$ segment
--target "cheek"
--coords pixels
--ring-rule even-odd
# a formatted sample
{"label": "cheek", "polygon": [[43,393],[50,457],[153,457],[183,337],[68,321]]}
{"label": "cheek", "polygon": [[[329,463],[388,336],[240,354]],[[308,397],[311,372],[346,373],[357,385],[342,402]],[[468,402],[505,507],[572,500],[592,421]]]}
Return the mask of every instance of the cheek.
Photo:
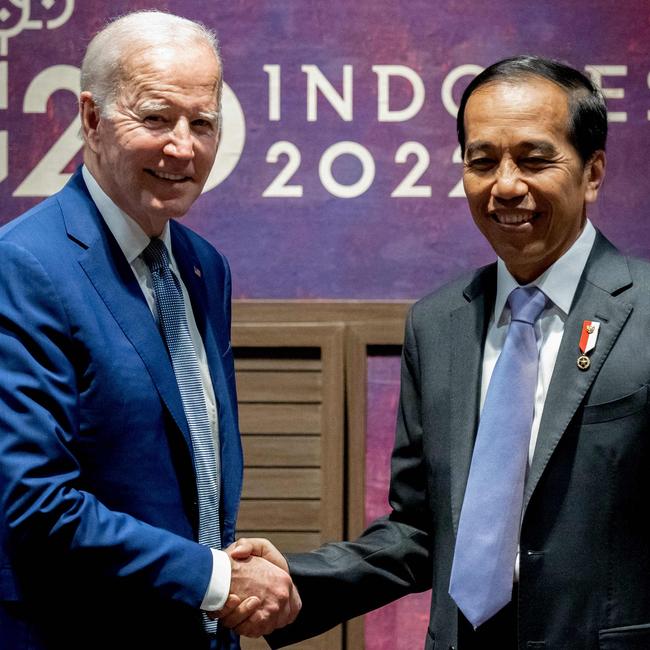
{"label": "cheek", "polygon": [[476,220],[486,213],[490,197],[489,189],[486,189],[479,187],[474,183],[464,183],[465,194],[470,211]]}
{"label": "cheek", "polygon": [[195,148],[196,160],[201,167],[211,169],[212,166],[216,157],[217,149],[213,142],[207,145],[200,145]]}

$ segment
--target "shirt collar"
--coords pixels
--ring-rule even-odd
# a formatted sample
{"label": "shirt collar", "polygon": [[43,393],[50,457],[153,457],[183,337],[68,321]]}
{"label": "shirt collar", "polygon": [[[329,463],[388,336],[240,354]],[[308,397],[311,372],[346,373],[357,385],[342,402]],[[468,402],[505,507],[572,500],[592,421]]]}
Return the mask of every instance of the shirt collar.
{"label": "shirt collar", "polygon": [[[117,206],[103,190],[85,165],[82,165],[82,174],[90,195],[107,226],[116,240],[127,260],[130,265],[138,258],[150,242],[150,238],[143,230],[135,220]],[[169,223],[167,222],[160,237],[167,248],[170,259],[173,259],[171,248],[171,241]]]}
{"label": "shirt collar", "polygon": [[[596,230],[588,219],[582,232],[572,246],[552,265],[540,276],[529,285],[539,288],[564,315],[568,315],[579,281],[596,238]],[[502,259],[498,257],[497,266],[497,290],[494,313],[495,322],[499,323],[502,319],[507,299],[512,290],[520,285],[510,273]]]}

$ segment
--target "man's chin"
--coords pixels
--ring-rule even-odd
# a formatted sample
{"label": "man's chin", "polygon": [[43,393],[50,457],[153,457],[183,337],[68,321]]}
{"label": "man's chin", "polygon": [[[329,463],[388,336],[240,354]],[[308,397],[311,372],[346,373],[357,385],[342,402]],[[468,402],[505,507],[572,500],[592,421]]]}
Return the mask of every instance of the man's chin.
{"label": "man's chin", "polygon": [[170,219],[177,219],[183,217],[189,210],[194,201],[185,199],[179,200],[165,200],[153,200],[146,210],[151,219],[168,221]]}
{"label": "man's chin", "polygon": [[149,237],[156,237],[161,234],[167,222],[172,219],[178,219],[184,216],[188,211],[191,204],[186,202],[181,203],[171,202],[153,202],[148,205],[137,207],[127,212]]}

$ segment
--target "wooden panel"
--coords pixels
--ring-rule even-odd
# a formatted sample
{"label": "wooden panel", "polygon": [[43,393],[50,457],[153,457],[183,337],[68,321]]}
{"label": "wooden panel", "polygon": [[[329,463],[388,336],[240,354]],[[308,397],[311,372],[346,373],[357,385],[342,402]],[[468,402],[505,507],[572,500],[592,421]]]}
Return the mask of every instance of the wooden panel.
{"label": "wooden panel", "polygon": [[237,371],[254,370],[272,370],[276,371],[285,370],[290,370],[298,372],[319,372],[323,368],[320,359],[284,358],[281,357],[275,358],[258,357],[254,358],[242,358],[237,356],[239,348],[235,350],[235,367]]}
{"label": "wooden panel", "polygon": [[318,499],[321,495],[321,472],[319,468],[308,469],[288,468],[246,468],[245,473],[245,478],[242,498],[249,499],[288,499],[295,498],[306,499],[313,498]]}
{"label": "wooden panel", "polygon": [[239,403],[240,429],[242,433],[259,434],[311,434],[319,434],[321,422],[321,406],[317,404],[251,404]]}
{"label": "wooden panel", "polygon": [[279,372],[262,372],[240,371],[236,375],[238,396],[242,402],[321,402],[322,384],[321,373],[313,372],[306,373],[289,371]]}
{"label": "wooden panel", "polygon": [[[234,348],[264,348],[268,350],[275,348],[287,350],[298,350],[302,348],[322,348],[324,342],[334,339],[339,339],[338,344],[343,345],[342,335],[344,327],[343,323],[322,324],[317,322],[238,322],[233,324],[231,339]],[[248,357],[252,354],[246,354],[242,356]]]}
{"label": "wooden panel", "polygon": [[407,311],[413,301],[369,301],[349,300],[325,301],[303,300],[234,300],[233,305],[233,322],[253,322],[257,323],[266,322],[315,322],[320,323],[335,322],[348,323],[360,321],[366,324],[378,321],[395,320],[403,322]]}
{"label": "wooden panel", "polygon": [[[317,637],[286,647],[291,650],[331,650],[340,647],[341,640],[341,630],[337,628]],[[254,639],[242,638],[241,641],[242,650],[268,650],[269,646],[264,639]]]}
{"label": "wooden panel", "polygon": [[369,348],[375,345],[401,346],[403,342],[403,321],[386,321],[379,323],[368,323],[361,325],[353,325],[348,328],[348,337],[346,343],[346,386],[348,438],[347,457],[348,466],[356,470],[348,473],[348,522],[347,531],[348,537],[357,537],[365,527],[365,458],[367,382],[367,360]]}
{"label": "wooden panel", "polygon": [[265,435],[244,435],[242,439],[245,460],[247,466],[283,466],[306,467],[320,467],[320,441],[318,436],[297,436],[285,435],[281,436]]}
{"label": "wooden panel", "polygon": [[322,420],[322,451],[323,485],[321,498],[326,505],[321,512],[322,542],[341,540],[344,534],[344,523],[341,516],[344,512],[344,459],[345,449],[343,433],[345,426],[343,405],[345,401],[344,384],[344,357],[341,353],[344,347],[343,328],[329,333],[328,337],[323,337],[322,348],[323,376],[328,378],[323,385]]}
{"label": "wooden panel", "polygon": [[[348,466],[356,470],[348,472],[347,499],[348,516],[347,537],[352,538],[357,537],[365,527],[365,468],[366,436],[367,378],[367,359],[370,347],[374,345],[385,345],[400,346],[403,342],[403,319],[351,325],[348,329],[348,337],[346,343],[346,386],[348,437],[347,460]],[[364,617],[358,617],[346,623],[346,647],[357,650],[365,647],[364,632]]]}
{"label": "wooden panel", "polygon": [[266,641],[262,638],[255,639],[247,638],[241,638],[241,644],[242,650],[268,650],[269,646]]}
{"label": "wooden panel", "polygon": [[265,529],[283,531],[319,531],[321,527],[320,516],[321,500],[242,500],[238,521],[238,526],[243,530]]}
{"label": "wooden panel", "polygon": [[[302,552],[316,548],[325,541],[342,539],[344,520],[343,500],[344,406],[344,325],[340,323],[323,324],[315,322],[256,323],[253,319],[247,322],[238,321],[233,324],[232,340],[235,351],[240,412],[240,419],[246,462],[244,492],[238,522],[238,536],[267,537],[284,552]],[[340,650],[342,646],[342,631],[340,627],[318,638],[293,646],[298,650]],[[243,641],[244,650],[267,647],[265,642]]]}
{"label": "wooden panel", "polygon": [[249,537],[257,537],[269,539],[282,553],[291,553],[304,552],[316,549],[321,543],[320,534],[312,532],[280,532],[276,531],[260,530],[255,531],[237,530],[237,538]]}

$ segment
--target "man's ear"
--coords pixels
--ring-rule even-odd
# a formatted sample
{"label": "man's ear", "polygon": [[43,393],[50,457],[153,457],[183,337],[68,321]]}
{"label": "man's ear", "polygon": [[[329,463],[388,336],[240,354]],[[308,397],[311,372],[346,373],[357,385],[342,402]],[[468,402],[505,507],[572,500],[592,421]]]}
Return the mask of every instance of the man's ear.
{"label": "man's ear", "polygon": [[86,144],[93,152],[97,153],[98,137],[98,128],[101,120],[100,109],[95,102],[91,92],[87,91],[83,91],[80,95],[79,102],[81,126],[81,133]]}
{"label": "man's ear", "polygon": [[604,180],[606,163],[606,156],[604,150],[597,150],[592,156],[585,166],[584,172],[586,181],[585,200],[588,204],[596,201],[599,190]]}

